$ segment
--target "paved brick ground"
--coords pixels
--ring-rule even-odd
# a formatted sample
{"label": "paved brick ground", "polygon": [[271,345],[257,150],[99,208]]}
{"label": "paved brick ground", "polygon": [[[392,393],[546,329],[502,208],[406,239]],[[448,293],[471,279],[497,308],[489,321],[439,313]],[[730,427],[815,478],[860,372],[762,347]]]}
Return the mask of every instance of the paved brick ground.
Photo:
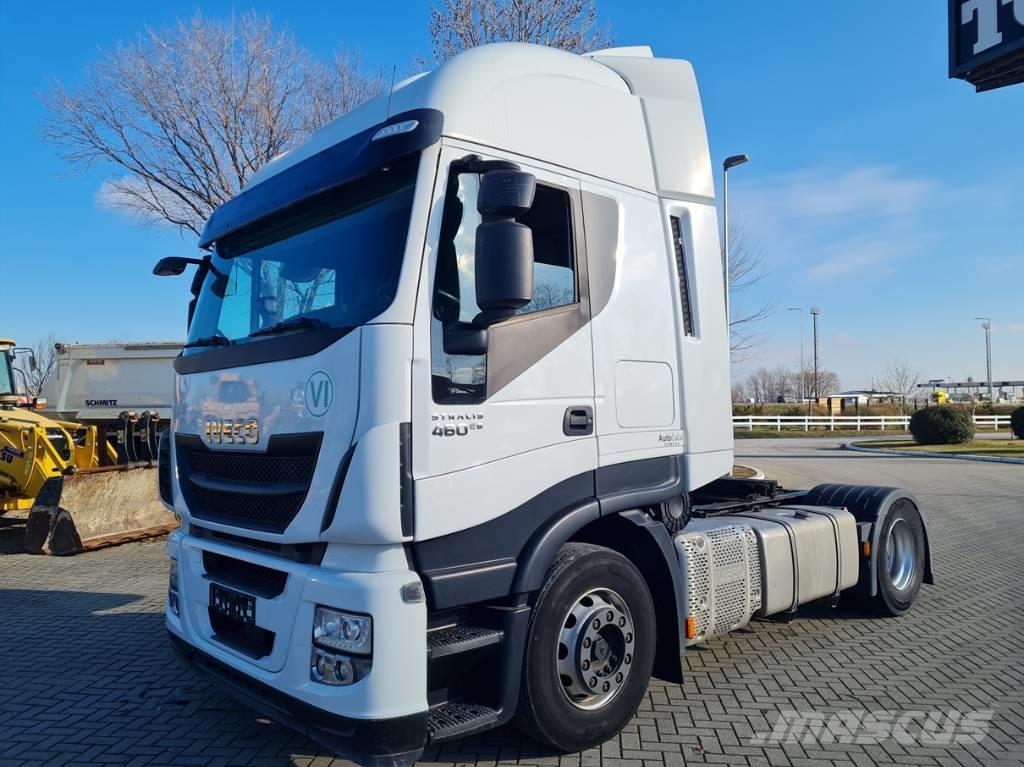
{"label": "paved brick ground", "polygon": [[[826,480],[904,485],[918,494],[929,513],[939,584],[925,590],[912,613],[899,620],[872,619],[852,612],[815,610],[789,625],[763,622],[687,653],[688,677],[684,686],[653,682],[641,710],[619,739],[589,753],[562,756],[545,751],[508,728],[429,752],[424,761],[440,764],[602,765],[606,767],[656,767],[695,763],[769,765],[888,764],[955,765],[1024,764],[1024,605],[1020,582],[1024,573],[1024,467],[843,453],[830,441],[789,439],[738,443],[738,461],[759,466],[794,487]],[[163,544],[144,542],[62,560],[0,555],[0,764],[113,764],[276,765],[341,764],[310,743],[219,694],[178,665],[167,646],[161,616],[166,578]],[[890,738],[876,744],[764,744],[753,736],[770,733],[781,711],[991,711],[987,738],[966,746],[932,746]]]}

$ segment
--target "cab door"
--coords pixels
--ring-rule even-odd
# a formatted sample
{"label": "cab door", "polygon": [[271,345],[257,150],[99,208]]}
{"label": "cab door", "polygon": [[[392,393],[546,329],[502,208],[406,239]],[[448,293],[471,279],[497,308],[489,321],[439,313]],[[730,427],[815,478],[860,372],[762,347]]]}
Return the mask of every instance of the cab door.
{"label": "cab door", "polygon": [[[415,481],[415,539],[432,539],[502,518],[513,522],[525,509],[536,516],[536,500],[543,492],[560,502],[593,496],[593,473],[598,464],[594,421],[593,349],[590,332],[590,306],[579,179],[563,172],[468,145],[453,144],[442,150],[426,247],[414,333],[413,410],[413,473]],[[485,354],[454,354],[445,350],[446,330],[456,322],[469,323],[477,316],[474,273],[475,230],[481,219],[476,207],[481,175],[463,170],[462,160],[473,153],[485,160],[510,160],[537,178],[537,189],[531,209],[517,219],[531,228],[535,259],[533,300],[514,316],[488,328],[489,342]]]}

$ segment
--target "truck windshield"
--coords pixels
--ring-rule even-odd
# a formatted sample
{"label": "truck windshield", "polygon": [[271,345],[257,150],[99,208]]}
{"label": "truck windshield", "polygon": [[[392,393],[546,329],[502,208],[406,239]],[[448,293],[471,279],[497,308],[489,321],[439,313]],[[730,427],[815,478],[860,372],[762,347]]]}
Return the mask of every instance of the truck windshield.
{"label": "truck windshield", "polygon": [[185,353],[200,353],[221,345],[259,342],[277,335],[325,327],[338,328],[362,325],[391,305],[396,292],[409,225],[418,160],[414,155],[232,234],[217,243],[210,269],[200,293]]}
{"label": "truck windshield", "polygon": [[0,395],[8,395],[16,393],[14,389],[14,385],[9,353],[5,351],[0,352]]}

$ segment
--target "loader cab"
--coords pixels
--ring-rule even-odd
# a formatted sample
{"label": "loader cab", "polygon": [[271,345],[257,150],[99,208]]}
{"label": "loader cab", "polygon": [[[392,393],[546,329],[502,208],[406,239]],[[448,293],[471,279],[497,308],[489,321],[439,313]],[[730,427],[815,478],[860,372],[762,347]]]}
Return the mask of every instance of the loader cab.
{"label": "loader cab", "polygon": [[33,405],[18,393],[15,374],[21,372],[24,376],[24,372],[14,367],[15,357],[20,352],[25,354],[29,367],[34,371],[36,367],[36,361],[33,351],[26,347],[17,347],[15,341],[8,339],[0,339],[0,407],[12,407],[22,404]]}
{"label": "loader cab", "polygon": [[0,339],[0,397],[15,395],[11,349],[15,342],[4,339]]}
{"label": "loader cab", "polygon": [[6,340],[0,340],[0,407],[7,407],[17,404],[17,396],[15,391],[11,359],[10,348],[14,343]]}

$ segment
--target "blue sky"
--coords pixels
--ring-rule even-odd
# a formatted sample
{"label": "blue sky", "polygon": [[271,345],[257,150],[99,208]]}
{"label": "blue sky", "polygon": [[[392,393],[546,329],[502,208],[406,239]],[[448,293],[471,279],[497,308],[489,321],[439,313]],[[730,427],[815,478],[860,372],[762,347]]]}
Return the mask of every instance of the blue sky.
{"label": "blue sky", "polygon": [[[972,316],[992,316],[994,376],[1024,378],[1024,143],[1024,84],[980,95],[964,82],[948,80],[945,2],[726,2],[601,0],[597,9],[620,45],[651,44],[657,55],[690,59],[698,73],[716,166],[723,156],[746,151],[753,160],[731,176],[732,214],[763,253],[770,272],[750,299],[771,299],[776,311],[763,327],[768,339],[734,373],[745,373],[760,365],[797,365],[800,328],[790,306],[820,306],[822,364],[837,371],[845,387],[862,387],[881,374],[887,360],[905,359],[926,376],[984,377],[983,332]],[[429,55],[428,3],[409,0],[373,3],[29,3],[0,0],[0,249],[7,300],[0,333],[27,342],[53,331],[60,340],[90,342],[183,337],[185,282],[149,276],[157,257],[194,253],[195,240],[101,207],[96,198],[109,167],[73,174],[39,138],[43,110],[37,95],[53,77],[73,83],[104,48],[199,9],[211,17],[254,7],[289,25],[303,44],[323,55],[340,46],[359,48],[367,64],[406,67],[414,55]]]}

